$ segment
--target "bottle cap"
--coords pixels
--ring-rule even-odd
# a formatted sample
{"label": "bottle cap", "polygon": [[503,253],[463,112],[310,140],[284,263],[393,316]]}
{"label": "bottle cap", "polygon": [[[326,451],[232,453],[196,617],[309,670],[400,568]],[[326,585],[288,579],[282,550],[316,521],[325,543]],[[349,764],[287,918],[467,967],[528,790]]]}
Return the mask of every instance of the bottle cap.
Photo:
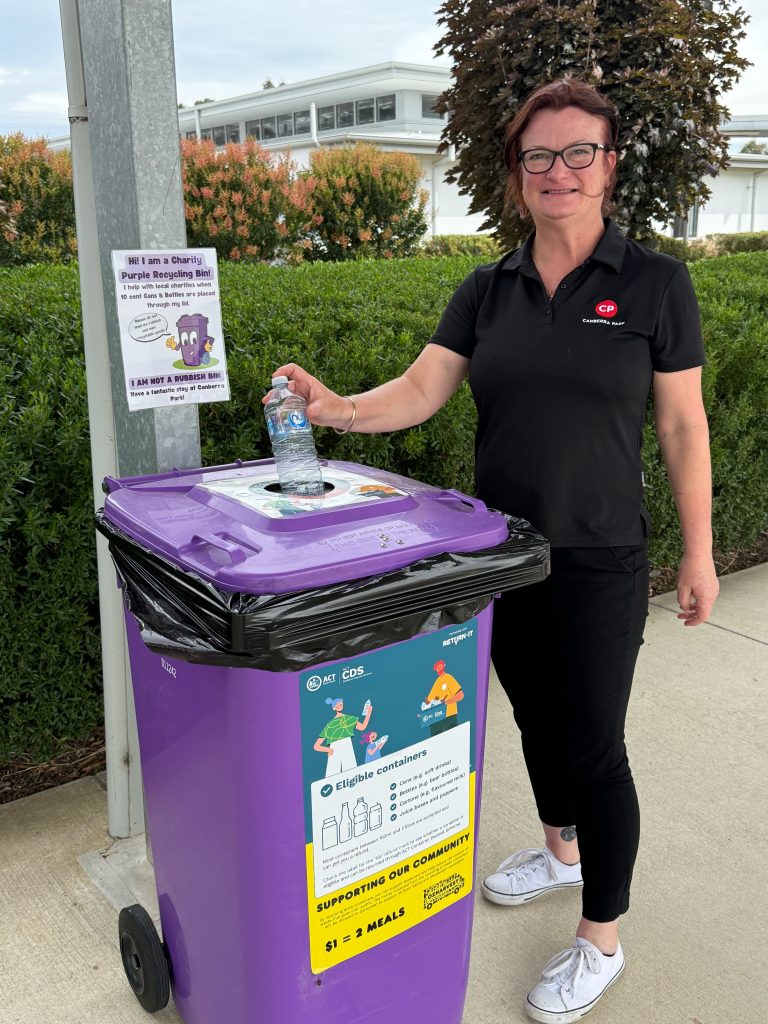
{"label": "bottle cap", "polygon": [[281,375],[281,376],[272,377],[271,381],[272,387],[281,387],[287,385],[289,378]]}

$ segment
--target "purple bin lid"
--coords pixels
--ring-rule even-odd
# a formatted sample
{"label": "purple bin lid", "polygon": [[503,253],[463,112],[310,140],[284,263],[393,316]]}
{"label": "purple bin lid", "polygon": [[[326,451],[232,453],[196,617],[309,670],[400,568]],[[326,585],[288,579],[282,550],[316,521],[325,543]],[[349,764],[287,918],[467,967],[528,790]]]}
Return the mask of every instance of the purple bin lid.
{"label": "purple bin lid", "polygon": [[280,494],[273,459],[123,479],[106,478],[105,518],[142,547],[211,582],[223,590],[256,594],[298,591],[387,572],[439,553],[474,551],[501,543],[509,535],[505,518],[479,500],[370,467],[337,461],[320,462],[327,494],[319,498],[284,497]]}

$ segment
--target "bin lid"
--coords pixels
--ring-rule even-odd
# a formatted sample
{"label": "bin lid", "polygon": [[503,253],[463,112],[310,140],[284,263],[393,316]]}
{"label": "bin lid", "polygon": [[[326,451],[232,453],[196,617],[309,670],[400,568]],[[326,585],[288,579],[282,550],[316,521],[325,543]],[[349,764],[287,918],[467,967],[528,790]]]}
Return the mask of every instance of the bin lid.
{"label": "bin lid", "polygon": [[136,543],[228,591],[257,594],[297,591],[389,572],[426,557],[445,552],[469,552],[499,544],[508,536],[506,519],[479,500],[370,467],[338,461],[320,461],[327,494],[318,498],[281,496],[273,459],[121,479],[106,478],[105,519]]}

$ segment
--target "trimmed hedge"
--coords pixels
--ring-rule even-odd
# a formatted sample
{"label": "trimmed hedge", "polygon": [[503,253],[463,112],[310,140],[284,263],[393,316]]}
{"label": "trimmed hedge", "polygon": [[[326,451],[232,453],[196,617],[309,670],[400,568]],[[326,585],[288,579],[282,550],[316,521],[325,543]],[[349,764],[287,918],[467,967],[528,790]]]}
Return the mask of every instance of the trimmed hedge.
{"label": "trimmed hedge", "polygon": [[[101,718],[98,614],[85,381],[76,266],[0,269],[0,340],[2,384],[0,407],[0,610],[0,760],[25,752],[40,756],[53,755],[64,739],[84,737]],[[232,401],[199,406],[205,465],[267,456],[269,448],[260,400],[275,365],[294,358],[341,392],[354,394],[401,373],[428,339],[452,290],[478,262],[476,256],[401,260],[305,265],[293,268],[221,264],[221,286]],[[768,523],[768,257],[757,253],[700,262],[690,269],[701,303],[709,361],[703,377],[712,433],[716,545],[724,550],[751,543]],[[386,435],[336,435],[332,430],[317,431],[318,449],[323,456],[369,463],[445,486],[471,491],[475,413],[467,385],[426,426]],[[649,505],[656,527],[650,555],[655,564],[672,564],[680,551],[679,532],[656,441],[648,424],[645,448]]]}

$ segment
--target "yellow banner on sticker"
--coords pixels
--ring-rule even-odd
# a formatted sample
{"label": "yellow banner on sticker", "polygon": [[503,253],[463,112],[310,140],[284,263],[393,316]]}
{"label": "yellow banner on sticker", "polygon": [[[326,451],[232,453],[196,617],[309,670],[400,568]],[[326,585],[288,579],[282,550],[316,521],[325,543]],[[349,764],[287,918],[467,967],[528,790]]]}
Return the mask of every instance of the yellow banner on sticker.
{"label": "yellow banner on sticker", "polygon": [[415,926],[471,893],[473,888],[475,776],[473,771],[469,778],[469,810],[467,827],[395,863],[383,865],[380,870],[321,897],[314,897],[314,876],[313,843],[306,846],[310,952],[311,971],[318,974]]}

